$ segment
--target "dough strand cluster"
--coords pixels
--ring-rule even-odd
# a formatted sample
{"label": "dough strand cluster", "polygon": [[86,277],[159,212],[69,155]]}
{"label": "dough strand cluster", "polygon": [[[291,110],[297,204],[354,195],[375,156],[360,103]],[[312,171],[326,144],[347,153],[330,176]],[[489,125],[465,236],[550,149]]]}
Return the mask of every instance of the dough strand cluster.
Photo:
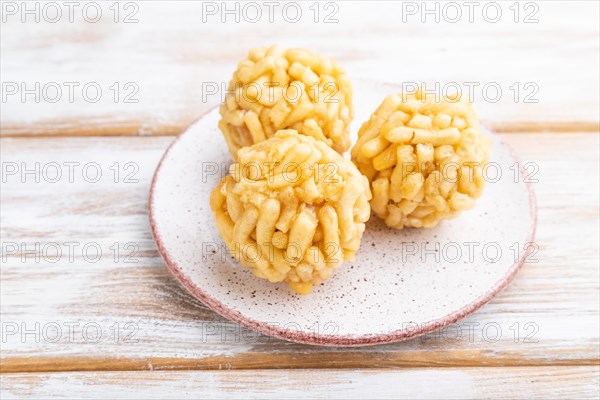
{"label": "dough strand cluster", "polygon": [[348,128],[353,116],[351,84],[344,70],[334,60],[303,49],[284,49],[278,46],[267,48],[256,48],[249,51],[248,58],[240,62],[229,84],[224,103],[220,109],[221,118],[219,125],[234,160],[239,149],[265,140],[273,136],[278,130],[293,129],[304,135],[310,136],[325,143],[340,153],[347,151],[350,147],[349,132]]}
{"label": "dough strand cluster", "polygon": [[211,195],[211,206],[219,232],[233,256],[258,277],[274,282],[285,282],[298,293],[307,294],[316,285],[331,277],[333,270],[341,265],[343,261],[353,260],[359,247],[366,222],[370,216],[369,200],[371,196],[367,180],[350,160],[344,158],[324,143],[292,130],[281,130],[271,138],[238,151],[238,162],[232,165],[229,173],[214,190]]}
{"label": "dough strand cluster", "polygon": [[376,215],[385,220],[386,225],[400,229],[404,227],[435,227],[442,219],[454,217],[458,212],[472,208],[484,187],[483,169],[488,161],[491,145],[489,139],[481,133],[479,123],[471,104],[454,97],[438,98],[433,94],[414,93],[388,96],[358,132],[359,137],[351,152],[353,160],[360,170],[369,180],[373,195],[371,206]]}

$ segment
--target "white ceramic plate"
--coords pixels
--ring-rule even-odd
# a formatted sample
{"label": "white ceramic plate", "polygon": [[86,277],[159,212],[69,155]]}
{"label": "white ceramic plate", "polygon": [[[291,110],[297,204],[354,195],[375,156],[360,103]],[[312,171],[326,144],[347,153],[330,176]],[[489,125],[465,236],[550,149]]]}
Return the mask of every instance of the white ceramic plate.
{"label": "white ceramic plate", "polygon": [[[497,135],[492,135],[493,144],[491,164],[487,171],[488,183],[476,207],[455,219],[443,222],[435,229],[406,229],[399,231],[388,228],[374,215],[368,223],[356,261],[346,263],[334,272],[334,276],[305,297],[296,294],[284,284],[272,284],[256,278],[228,254],[215,226],[209,205],[209,194],[232,163],[225,142],[217,127],[218,109],[213,109],[194,123],[167,150],[156,171],[150,193],[149,211],[152,231],[159,250],[169,268],[189,292],[219,314],[258,332],[291,341],[324,345],[355,346],[393,342],[416,336],[450,324],[478,309],[507,285],[524,262],[534,236],[536,221],[536,209],[534,195],[518,160]],[[351,130],[355,135],[361,123],[367,119],[387,94],[400,91],[396,86],[358,80],[354,85],[356,116]],[[502,173],[496,182],[496,172]]]}

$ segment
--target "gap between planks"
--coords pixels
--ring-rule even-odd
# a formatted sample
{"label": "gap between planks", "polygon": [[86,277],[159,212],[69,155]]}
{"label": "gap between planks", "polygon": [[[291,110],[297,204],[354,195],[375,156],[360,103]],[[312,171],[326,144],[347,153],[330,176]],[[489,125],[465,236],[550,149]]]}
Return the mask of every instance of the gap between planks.
{"label": "gap between planks", "polygon": [[[56,121],[47,124],[33,125],[22,125],[4,124],[0,129],[0,138],[29,138],[52,137],[130,136],[174,136],[183,132],[194,120],[163,124],[158,128],[151,130],[146,129],[143,121],[137,120],[120,123],[116,126],[108,117],[105,122],[90,122]],[[496,123],[483,121],[484,124],[494,131],[501,134],[528,133],[597,133],[600,129],[600,122],[586,121],[572,121],[550,122],[541,121]]]}
{"label": "gap between planks", "polygon": [[196,359],[190,358],[149,358],[129,359],[117,357],[23,357],[5,358],[0,361],[0,374],[32,372],[124,371],[181,370],[247,370],[270,369],[306,369],[407,368],[508,367],[577,366],[600,366],[600,359],[594,358],[571,360],[533,359],[521,358],[516,354],[508,357],[485,357],[485,355],[468,352],[427,351],[414,353],[409,355],[394,353],[377,353],[367,356],[362,352],[350,353],[320,353],[306,354],[284,353],[277,354],[249,353],[233,356],[214,356]]}

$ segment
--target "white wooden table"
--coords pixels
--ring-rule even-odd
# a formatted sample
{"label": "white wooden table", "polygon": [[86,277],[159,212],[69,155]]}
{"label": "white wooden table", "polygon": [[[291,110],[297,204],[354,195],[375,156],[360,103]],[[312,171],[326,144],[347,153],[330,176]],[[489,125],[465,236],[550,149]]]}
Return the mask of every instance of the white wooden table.
{"label": "white wooden table", "polygon": [[[441,21],[436,24],[434,15],[421,15],[421,2],[360,2],[300,3],[301,19],[293,24],[294,10],[276,6],[270,24],[267,6],[259,1],[263,19],[253,24],[256,13],[241,3],[239,24],[233,14],[224,14],[219,2],[99,2],[102,15],[96,23],[95,6],[82,2],[74,9],[70,23],[68,7],[58,1],[61,20],[53,24],[57,11],[44,3],[28,2],[32,14],[24,14],[20,2],[2,2],[1,47],[1,156],[2,160],[1,227],[2,244],[1,289],[2,342],[0,363],[2,397],[273,398],[304,397],[331,398],[399,397],[450,398],[598,398],[599,394],[599,50],[599,2],[501,2],[502,17],[494,24],[495,12],[481,2],[469,23],[467,7],[458,1],[463,17],[458,23],[444,21],[457,15],[440,2]],[[522,159],[537,166],[535,189],[539,208],[537,236],[538,262],[527,263],[510,286],[482,309],[448,329],[401,343],[365,348],[322,348],[289,343],[256,334],[218,316],[184,291],[167,270],[152,241],[147,220],[147,195],[151,176],[165,148],[195,117],[220,102],[221,87],[250,47],[274,43],[309,48],[335,57],[354,78],[447,85],[452,82],[473,90],[475,104],[483,120],[515,148]],[[324,23],[327,15],[338,22]],[[486,330],[492,325],[499,335]]]}

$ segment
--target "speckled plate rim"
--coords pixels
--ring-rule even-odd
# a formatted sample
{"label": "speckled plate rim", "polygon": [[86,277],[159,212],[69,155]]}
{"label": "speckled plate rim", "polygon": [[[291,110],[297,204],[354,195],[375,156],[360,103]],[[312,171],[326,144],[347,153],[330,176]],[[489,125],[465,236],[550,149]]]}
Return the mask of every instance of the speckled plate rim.
{"label": "speckled plate rim", "polygon": [[[184,135],[188,134],[196,124],[218,108],[218,105],[205,112],[187,127],[169,146],[161,158],[153,176],[150,188],[148,206],[150,228],[159,253],[165,262],[167,267],[185,289],[209,308],[223,317],[259,333],[280,339],[299,343],[323,346],[358,347],[391,343],[410,339],[450,325],[476,311],[488,302],[505,288],[513,279],[533,250],[532,246],[527,246],[527,250],[522,255],[519,260],[512,265],[504,276],[486,293],[470,303],[444,317],[421,324],[416,328],[402,329],[382,334],[354,335],[326,335],[282,329],[276,326],[248,318],[241,313],[224,305],[223,303],[207,294],[187,276],[169,253],[157,231],[154,208],[154,193],[158,179],[159,173],[168,154]],[[528,244],[534,241],[537,224],[537,201],[532,184],[526,178],[526,172],[523,168],[523,164],[513,148],[498,135],[496,135],[500,141],[508,150],[511,156],[519,164],[519,173],[528,191],[531,224],[527,239]]]}

